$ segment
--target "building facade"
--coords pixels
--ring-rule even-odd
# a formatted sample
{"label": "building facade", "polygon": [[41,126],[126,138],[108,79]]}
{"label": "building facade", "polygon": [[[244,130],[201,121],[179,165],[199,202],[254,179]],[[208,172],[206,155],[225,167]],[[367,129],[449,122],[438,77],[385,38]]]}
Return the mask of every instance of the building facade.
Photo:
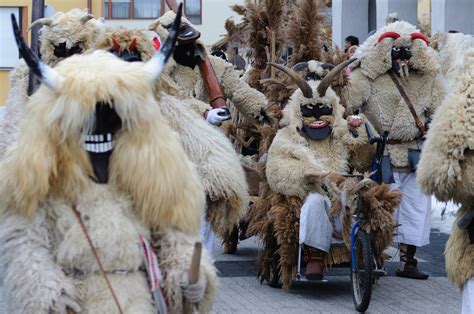
{"label": "building facade", "polygon": [[[344,38],[350,35],[357,36],[361,43],[366,39],[370,31],[379,28],[385,24],[385,19],[389,13],[397,12],[400,18],[418,26],[426,33],[454,30],[470,34],[474,34],[474,0],[322,0],[330,3],[330,8],[322,13],[327,16],[327,22],[331,23],[333,31],[333,43],[342,48],[344,44]],[[106,25],[139,28],[147,28],[150,23],[166,11],[165,0],[45,0],[47,14],[53,14],[59,11],[65,12],[73,8],[87,8],[96,17],[104,17]],[[11,30],[10,19],[10,14],[14,12],[21,24],[22,30],[27,37],[26,30],[31,22],[32,0],[0,0],[0,58],[0,105],[4,104],[8,89],[8,74],[18,61],[18,53]],[[201,31],[203,41],[208,44],[212,44],[218,41],[225,34],[224,23],[227,18],[233,18],[237,24],[240,19],[239,15],[232,11],[230,6],[234,4],[243,4],[246,0],[183,0],[186,15],[196,26]],[[297,0],[284,0],[293,3]]]}
{"label": "building facade", "polygon": [[[148,25],[167,10],[164,0],[44,0],[47,7],[46,15],[56,12],[65,12],[74,8],[87,8],[96,17],[104,17],[106,26],[120,26],[147,29]],[[29,37],[26,30],[31,23],[32,0],[0,0],[0,45],[3,49],[0,49],[0,105],[4,104],[9,87],[8,80],[8,74],[18,61],[18,53],[11,28],[10,14],[14,13],[20,22],[25,38]],[[237,23],[240,17],[230,9],[230,4],[243,4],[245,0],[183,0],[186,17],[191,20],[201,32],[204,42],[211,44],[217,41],[221,35],[225,35],[224,23],[227,18],[233,17]]]}

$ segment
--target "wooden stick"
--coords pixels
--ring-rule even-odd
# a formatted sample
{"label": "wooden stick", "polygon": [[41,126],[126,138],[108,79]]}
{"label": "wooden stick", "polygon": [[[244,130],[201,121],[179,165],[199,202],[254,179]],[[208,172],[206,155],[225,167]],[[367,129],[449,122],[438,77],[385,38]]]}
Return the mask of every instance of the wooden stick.
{"label": "wooden stick", "polygon": [[191,264],[188,274],[189,284],[196,284],[199,278],[199,272],[201,260],[202,247],[202,243],[200,242],[196,242],[194,248]]}

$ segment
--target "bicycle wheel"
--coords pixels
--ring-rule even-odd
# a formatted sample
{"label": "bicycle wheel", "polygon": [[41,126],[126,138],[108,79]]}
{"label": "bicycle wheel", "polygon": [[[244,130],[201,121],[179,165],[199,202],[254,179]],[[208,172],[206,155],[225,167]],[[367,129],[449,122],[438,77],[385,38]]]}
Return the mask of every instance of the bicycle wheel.
{"label": "bicycle wheel", "polygon": [[352,292],[354,304],[357,311],[361,312],[365,312],[369,306],[372,289],[372,273],[374,265],[373,264],[373,256],[370,239],[366,232],[359,230],[356,235],[354,243],[354,247],[355,259],[351,273]]}

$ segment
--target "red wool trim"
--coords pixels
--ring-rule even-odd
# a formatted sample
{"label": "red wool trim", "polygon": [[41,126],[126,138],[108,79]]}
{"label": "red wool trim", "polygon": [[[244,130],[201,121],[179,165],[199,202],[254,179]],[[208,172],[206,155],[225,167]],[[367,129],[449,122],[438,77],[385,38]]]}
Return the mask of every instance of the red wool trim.
{"label": "red wool trim", "polygon": [[419,39],[423,40],[428,45],[429,45],[429,41],[427,37],[423,34],[418,32],[415,32],[410,34],[412,40]]}
{"label": "red wool trim", "polygon": [[395,32],[389,31],[390,32],[386,32],[381,35],[378,40],[378,43],[382,41],[384,39],[389,37],[395,39],[399,38],[400,36],[399,34]]}

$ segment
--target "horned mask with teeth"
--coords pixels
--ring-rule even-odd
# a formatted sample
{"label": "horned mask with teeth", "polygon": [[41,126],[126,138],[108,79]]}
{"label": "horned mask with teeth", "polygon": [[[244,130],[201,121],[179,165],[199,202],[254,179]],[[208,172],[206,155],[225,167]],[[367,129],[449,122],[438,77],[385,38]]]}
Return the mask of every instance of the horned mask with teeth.
{"label": "horned mask with teeth", "polygon": [[13,208],[21,214],[32,216],[39,204],[52,195],[74,202],[93,181],[114,186],[118,190],[130,195],[140,218],[151,227],[172,227],[189,232],[197,232],[200,214],[205,202],[203,189],[195,170],[187,158],[176,134],[170,129],[161,115],[154,92],[154,82],[160,74],[175,45],[180,18],[178,13],[167,40],[160,51],[147,62],[126,62],[107,52],[101,51],[67,58],[53,69],[43,63],[26,45],[12,16],[14,30],[20,52],[28,65],[43,83],[27,104],[27,113],[18,142],[8,152],[0,168],[0,173],[3,179],[0,185],[0,194],[6,206]]}
{"label": "horned mask with teeth", "polygon": [[343,115],[344,109],[339,102],[339,98],[330,86],[332,81],[336,78],[343,69],[356,59],[352,59],[344,62],[332,68],[321,81],[311,80],[307,81],[299,74],[293,70],[281,65],[273,63],[268,63],[285,73],[298,85],[299,89],[294,92],[284,110],[284,116],[281,122],[281,126],[293,125],[305,132],[308,137],[314,140],[320,140],[330,136],[334,126],[340,124]]}

